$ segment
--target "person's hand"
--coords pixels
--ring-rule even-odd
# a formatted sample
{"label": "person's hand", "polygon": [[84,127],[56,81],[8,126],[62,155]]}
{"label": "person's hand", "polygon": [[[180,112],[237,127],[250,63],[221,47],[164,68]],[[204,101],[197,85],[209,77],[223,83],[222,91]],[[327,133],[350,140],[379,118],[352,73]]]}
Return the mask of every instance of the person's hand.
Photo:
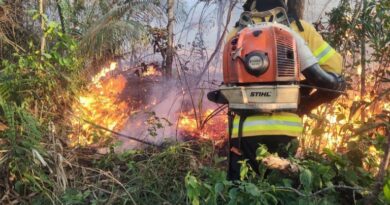
{"label": "person's hand", "polygon": [[215,103],[222,104],[228,104],[228,102],[224,95],[222,94],[220,90],[214,90],[216,91],[212,91],[207,94],[207,98],[211,101]]}

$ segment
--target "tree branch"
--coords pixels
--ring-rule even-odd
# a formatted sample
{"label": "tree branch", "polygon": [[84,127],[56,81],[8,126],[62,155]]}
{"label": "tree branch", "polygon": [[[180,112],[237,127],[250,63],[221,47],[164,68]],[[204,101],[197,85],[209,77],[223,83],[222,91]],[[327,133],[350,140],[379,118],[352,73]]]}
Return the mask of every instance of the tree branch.
{"label": "tree branch", "polygon": [[344,189],[358,191],[364,190],[363,188],[359,187],[354,187],[342,185],[336,185],[338,186],[333,186],[327,187],[316,192],[309,194],[307,194],[303,193],[296,189],[289,187],[275,187],[275,190],[284,191],[290,191],[295,193],[300,196],[305,197],[313,197],[328,191],[334,189]]}
{"label": "tree branch", "polygon": [[205,74],[213,60],[217,54],[224,41],[227,31],[231,18],[232,14],[231,16],[233,10],[235,6],[238,2],[238,0],[232,0],[227,14],[227,18],[223,33],[219,40],[217,45],[214,51],[211,55],[202,71],[198,77],[196,84],[197,85],[200,83],[203,76]]}

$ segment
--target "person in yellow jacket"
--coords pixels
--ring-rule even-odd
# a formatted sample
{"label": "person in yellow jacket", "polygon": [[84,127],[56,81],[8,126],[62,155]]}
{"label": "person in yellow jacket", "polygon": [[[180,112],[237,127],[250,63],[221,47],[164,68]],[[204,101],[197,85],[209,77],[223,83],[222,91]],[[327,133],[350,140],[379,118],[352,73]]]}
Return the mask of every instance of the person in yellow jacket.
{"label": "person in yellow jacket", "polygon": [[[256,150],[262,144],[266,146],[271,153],[277,153],[282,157],[288,157],[289,154],[286,148],[288,144],[298,144],[296,139],[301,136],[303,129],[301,116],[308,113],[313,109],[324,103],[329,102],[340,96],[341,91],[345,90],[345,82],[341,76],[342,68],[343,68],[341,55],[327,43],[311,24],[302,19],[304,0],[248,0],[244,5],[244,11],[251,12],[262,12],[271,10],[277,7],[284,7],[287,11],[291,23],[290,28],[298,34],[305,41],[307,46],[310,50],[313,60],[309,63],[305,62],[305,67],[301,68],[301,72],[306,79],[301,83],[308,85],[309,88],[301,87],[301,102],[297,113],[282,112],[270,114],[250,114],[245,117],[236,116],[233,121],[231,129],[231,133],[228,178],[232,180],[238,180],[240,175],[240,161],[246,160],[257,173],[259,165],[256,159]],[[228,36],[228,40],[234,36],[241,29],[238,24]],[[258,23],[270,20],[266,18],[255,18],[251,21]],[[323,88],[314,90],[309,86]]]}

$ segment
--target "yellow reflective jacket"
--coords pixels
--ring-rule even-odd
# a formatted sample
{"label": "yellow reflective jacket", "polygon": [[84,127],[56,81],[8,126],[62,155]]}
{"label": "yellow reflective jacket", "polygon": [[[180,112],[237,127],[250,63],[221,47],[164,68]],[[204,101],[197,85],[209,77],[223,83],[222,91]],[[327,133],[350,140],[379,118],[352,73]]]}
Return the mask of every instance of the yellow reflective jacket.
{"label": "yellow reflective jacket", "polygon": [[[246,137],[268,135],[284,135],[294,137],[300,137],[303,131],[302,119],[298,115],[294,113],[281,112],[268,115],[257,115],[249,117],[244,121],[242,137]],[[295,31],[300,34],[307,43],[310,49],[319,61],[319,65],[326,71],[341,74],[342,68],[342,56],[334,50],[322,37],[311,24],[305,21],[301,20],[301,23],[304,31],[299,31],[296,22],[292,22],[290,27]],[[239,130],[239,116],[236,116],[233,122],[232,138],[237,138]],[[229,40],[238,33],[238,29],[234,28],[228,35],[227,39]],[[257,24],[263,20],[257,18],[253,19]]]}

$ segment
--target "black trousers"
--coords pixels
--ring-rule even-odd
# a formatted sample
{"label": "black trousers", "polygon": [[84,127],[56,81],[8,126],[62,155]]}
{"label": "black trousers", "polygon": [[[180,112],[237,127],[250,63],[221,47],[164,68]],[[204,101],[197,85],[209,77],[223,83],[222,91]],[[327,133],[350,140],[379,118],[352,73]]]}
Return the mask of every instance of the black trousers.
{"label": "black trousers", "polygon": [[287,149],[286,145],[295,141],[296,145],[298,144],[296,138],[288,136],[282,135],[276,136],[265,136],[245,137],[241,137],[241,143],[239,138],[232,138],[230,141],[228,177],[229,180],[240,180],[240,172],[241,164],[238,162],[247,159],[249,164],[258,175],[259,173],[259,163],[256,159],[256,151],[261,144],[265,145],[270,153],[277,153],[281,157],[286,158],[290,155],[295,154],[297,148]]}

